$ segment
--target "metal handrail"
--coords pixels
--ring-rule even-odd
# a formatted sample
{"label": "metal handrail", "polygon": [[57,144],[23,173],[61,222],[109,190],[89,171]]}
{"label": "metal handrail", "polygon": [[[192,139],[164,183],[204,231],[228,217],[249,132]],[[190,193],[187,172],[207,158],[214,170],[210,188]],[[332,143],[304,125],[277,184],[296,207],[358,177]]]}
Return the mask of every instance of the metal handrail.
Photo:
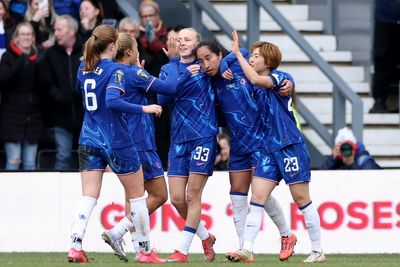
{"label": "metal handrail", "polygon": [[[262,7],[289,36],[301,49],[310,59],[312,63],[316,65],[327,77],[333,84],[333,133],[328,144],[332,146],[334,142],[334,138],[339,129],[346,125],[345,116],[345,101],[348,100],[352,103],[353,107],[352,112],[352,129],[357,139],[358,140],[362,141],[363,121],[363,103],[361,99],[335,71],[317,52],[293,26],[289,22],[279,11],[272,2],[271,0],[248,0],[248,17],[253,18],[254,23],[259,25],[259,18],[260,8],[253,8],[256,6]],[[260,33],[258,25],[253,33],[248,39],[248,42],[252,42],[258,40]],[[318,128],[316,128],[317,133],[322,137],[324,133],[320,133]],[[302,110],[298,111],[303,115]],[[251,24],[247,26],[251,29]],[[255,36],[259,36],[255,39],[251,39],[255,37]],[[255,12],[258,14],[251,13],[249,12]]]}
{"label": "metal handrail", "polygon": [[[201,10],[202,10],[209,15],[212,20],[217,24],[224,33],[230,36],[234,30],[231,26],[219,13],[209,2],[208,0],[191,0],[190,3],[191,17],[191,21],[192,27],[198,29],[202,29]],[[246,43],[239,35],[239,44],[242,48],[246,46]]]}
{"label": "metal handrail", "polygon": [[[247,0],[247,46],[244,40],[240,39],[240,46],[245,47],[249,47],[251,43],[259,39],[260,33],[260,7],[262,7],[289,36],[321,71],[322,71],[333,84],[333,118],[332,120],[333,130],[331,134],[326,128],[300,100],[298,100],[299,111],[306,121],[329,146],[333,146],[335,136],[339,129],[346,125],[345,116],[345,103],[347,99],[353,105],[352,114],[352,128],[357,140],[363,141],[363,104],[361,99],[334,70],[318,53],[275,7],[271,0]],[[220,27],[221,31],[231,38],[231,33],[233,29],[211,4],[206,0],[191,0],[192,20],[192,24],[194,27],[201,22],[201,12],[202,10],[209,15],[212,20]]]}

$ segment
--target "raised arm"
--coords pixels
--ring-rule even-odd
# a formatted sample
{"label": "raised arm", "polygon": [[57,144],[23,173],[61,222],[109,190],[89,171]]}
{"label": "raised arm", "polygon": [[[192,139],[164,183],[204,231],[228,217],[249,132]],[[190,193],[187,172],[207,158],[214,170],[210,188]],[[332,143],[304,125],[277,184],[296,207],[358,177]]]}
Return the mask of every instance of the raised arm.
{"label": "raised arm", "polygon": [[272,80],[270,76],[259,75],[250,65],[244,57],[241,51],[240,52],[238,37],[236,30],[232,34],[233,39],[232,44],[232,51],[235,55],[240,65],[248,80],[254,85],[267,88],[272,88],[274,85]]}

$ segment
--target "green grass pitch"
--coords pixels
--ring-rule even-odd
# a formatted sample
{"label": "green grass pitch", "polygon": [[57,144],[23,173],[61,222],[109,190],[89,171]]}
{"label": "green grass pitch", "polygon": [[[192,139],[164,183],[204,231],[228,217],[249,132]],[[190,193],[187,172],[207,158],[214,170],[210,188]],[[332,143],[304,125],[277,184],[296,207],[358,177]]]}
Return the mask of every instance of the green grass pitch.
{"label": "green grass pitch", "polygon": [[[177,264],[167,263],[167,267],[181,266],[179,267],[189,266],[194,267],[217,266],[249,265],[256,267],[273,267],[278,266],[282,267],[303,266],[311,266],[302,262],[306,255],[297,254],[290,258],[289,261],[279,262],[278,255],[264,254],[257,254],[255,263],[250,264],[232,263],[223,263],[224,255],[218,254],[214,263],[205,263],[203,260],[203,255],[197,254],[190,254],[190,263],[184,264]],[[400,254],[334,254],[327,255],[328,261],[317,265],[343,267],[341,266],[362,267],[370,267],[374,266],[391,267],[400,266]],[[0,267],[28,266],[42,266],[47,267],[56,266],[76,266],[77,264],[68,263],[66,259],[67,253],[0,253]],[[131,261],[127,263],[121,262],[111,253],[90,253],[89,251],[88,255],[91,260],[90,266],[100,266],[104,267],[119,266],[160,266],[155,264],[138,264],[133,262],[133,255]],[[163,254],[164,258],[169,255]],[[313,266],[317,264],[311,264]]]}

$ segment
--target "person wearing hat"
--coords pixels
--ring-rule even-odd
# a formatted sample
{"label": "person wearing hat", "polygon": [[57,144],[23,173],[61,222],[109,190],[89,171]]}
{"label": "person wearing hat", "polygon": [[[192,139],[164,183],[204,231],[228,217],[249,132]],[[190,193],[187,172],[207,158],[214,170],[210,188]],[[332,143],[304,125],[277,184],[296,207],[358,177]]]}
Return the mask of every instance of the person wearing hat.
{"label": "person wearing hat", "polygon": [[333,148],[332,155],[328,156],[328,157],[322,165],[320,169],[323,170],[350,170],[373,169],[382,169],[375,161],[366,149],[363,143],[357,141],[352,131],[346,127],[344,127],[338,131],[338,133],[335,139],[335,145]]}

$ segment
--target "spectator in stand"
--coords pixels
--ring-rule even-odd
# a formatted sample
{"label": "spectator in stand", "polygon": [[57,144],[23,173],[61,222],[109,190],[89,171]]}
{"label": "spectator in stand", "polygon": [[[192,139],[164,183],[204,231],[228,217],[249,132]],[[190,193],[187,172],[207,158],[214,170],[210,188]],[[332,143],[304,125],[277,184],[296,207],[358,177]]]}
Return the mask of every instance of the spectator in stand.
{"label": "spectator in stand", "polygon": [[10,49],[3,54],[0,65],[0,85],[2,97],[1,96],[0,127],[0,138],[4,142],[7,161],[6,166],[6,170],[18,170],[21,162],[21,151],[22,153],[22,162],[24,170],[32,170],[36,169],[36,162],[38,143],[40,137],[44,130],[43,123],[42,105],[43,93],[41,90],[46,86],[40,78],[44,76],[38,66],[44,57],[42,51],[36,49],[34,42],[34,30],[31,24],[27,22],[23,22],[17,25],[10,45]]}
{"label": "spectator in stand", "polygon": [[118,29],[120,33],[126,33],[135,38],[136,40],[139,36],[139,27],[137,22],[131,17],[126,17],[122,19],[121,19],[118,26]]}
{"label": "spectator in stand", "polygon": [[322,170],[349,170],[372,169],[381,169],[381,167],[377,164],[373,158],[365,148],[364,144],[361,142],[357,142],[355,137],[352,131],[346,127],[340,129],[335,139],[335,145],[332,151],[332,155],[328,157],[321,167]]}
{"label": "spectator in stand", "polygon": [[[373,48],[374,72],[374,76],[372,88],[372,92],[375,102],[369,113],[381,113],[398,112],[398,102],[396,108],[390,110],[387,104],[388,97],[392,93],[398,95],[398,88],[400,80],[400,53],[399,49],[400,45],[400,0],[375,0],[375,22]],[[395,87],[394,91],[390,89]]]}
{"label": "spectator in stand", "polygon": [[142,54],[144,54],[143,48],[138,38],[139,38],[139,32],[140,32],[139,28],[139,24],[131,17],[126,17],[122,19],[121,19],[118,26],[118,31],[121,33],[126,33],[135,38],[137,42],[137,46],[139,54],[139,56]]}
{"label": "spectator in stand", "polygon": [[11,39],[12,31],[12,23],[8,7],[5,1],[4,0],[0,0],[0,59],[8,47],[9,43]]}
{"label": "spectator in stand", "polygon": [[168,59],[165,55],[162,50],[166,45],[168,31],[168,27],[161,22],[159,5],[155,1],[149,0],[145,0],[140,3],[139,9],[139,13],[141,21],[140,30],[139,40],[144,49],[145,53],[141,58],[145,59],[146,63],[145,68],[149,73],[157,77],[162,66],[168,62]]}
{"label": "spectator in stand", "polygon": [[80,23],[78,31],[78,42],[83,45],[91,35],[95,27],[101,24],[104,16],[104,13],[102,5],[98,0],[82,0],[80,7]]}
{"label": "spectator in stand", "polygon": [[55,12],[59,15],[69,15],[73,17],[77,20],[79,20],[79,16],[80,6],[81,0],[53,0],[53,4]]}
{"label": "spectator in stand", "polygon": [[74,18],[68,15],[61,15],[55,19],[54,29],[56,41],[55,45],[47,50],[45,59],[46,71],[50,74],[51,84],[50,90],[48,90],[48,97],[51,107],[52,120],[54,124],[54,133],[56,149],[56,155],[55,170],[66,170],[70,169],[70,165],[74,136],[78,136],[82,124],[83,116],[82,100],[75,90],[76,80],[76,75],[82,54],[82,46],[76,42],[76,36],[78,28],[78,23]]}
{"label": "spectator in stand", "polygon": [[220,133],[217,137],[218,144],[220,148],[220,152],[219,153],[216,157],[215,168],[215,170],[220,171],[224,171],[228,170],[228,166],[230,155],[230,143],[228,134]]}
{"label": "spectator in stand", "polygon": [[55,12],[52,6],[52,1],[45,0],[44,5],[39,5],[39,0],[29,0],[28,4],[28,8],[25,14],[25,20],[31,23],[35,31],[35,41],[38,46],[46,49],[54,45],[54,33],[52,27],[54,23],[55,16]]}

